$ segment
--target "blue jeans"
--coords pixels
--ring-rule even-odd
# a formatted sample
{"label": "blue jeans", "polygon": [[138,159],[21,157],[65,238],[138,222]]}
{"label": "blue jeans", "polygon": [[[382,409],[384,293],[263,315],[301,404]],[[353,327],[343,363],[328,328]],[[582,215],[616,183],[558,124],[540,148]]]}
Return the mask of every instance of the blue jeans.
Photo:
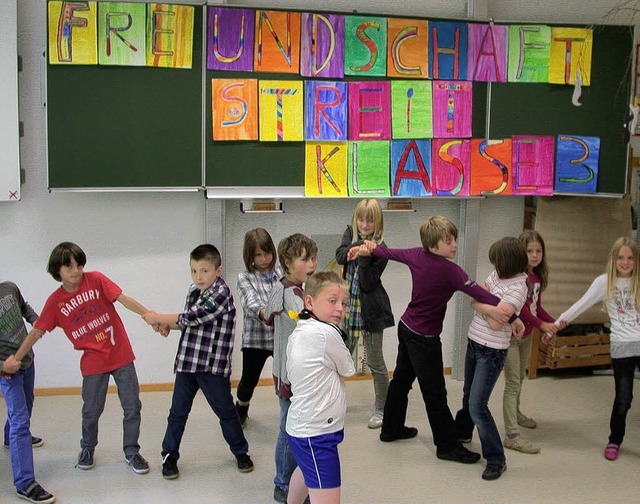
{"label": "blue jeans", "polygon": [[234,455],[240,455],[248,452],[248,444],[245,438],[235,407],[231,393],[231,387],[229,378],[208,373],[200,372],[194,373],[176,372],[172,401],[169,414],[167,429],[162,444],[162,456],[169,454],[177,460],[179,456],[179,448],[189,414],[196,394],[201,389],[214,414],[218,417],[224,438]]}
{"label": "blue jeans", "polygon": [[275,460],[276,474],[274,478],[275,485],[287,492],[291,476],[297,465],[289,444],[288,438],[286,432],[286,423],[288,412],[290,405],[290,400],[286,399],[278,398],[280,407],[280,424],[275,449]]}
{"label": "blue jeans", "polygon": [[626,426],[626,417],[633,398],[633,390],[635,369],[640,366],[640,356],[635,356],[626,358],[612,359],[612,365],[614,373],[615,385],[615,397],[610,420],[610,431],[609,442],[618,444],[622,443],[625,434]]}
{"label": "blue jeans", "polygon": [[0,378],[0,386],[6,404],[8,417],[7,426],[5,426],[5,440],[10,446],[11,461],[15,486],[18,491],[25,489],[29,484],[35,480],[31,441],[30,422],[31,410],[33,403],[33,392],[35,373],[35,366],[33,364],[26,369],[22,369],[12,375],[10,379]]}
{"label": "blue jeans", "polygon": [[507,349],[502,350],[490,348],[469,340],[467,347],[465,362],[465,379],[463,391],[463,403],[462,408],[456,415],[456,430],[460,439],[470,438],[475,424],[478,430],[482,448],[482,453],[488,464],[504,464],[506,460],[502,442],[494,420],[488,407],[489,398],[503,367],[507,353]]}

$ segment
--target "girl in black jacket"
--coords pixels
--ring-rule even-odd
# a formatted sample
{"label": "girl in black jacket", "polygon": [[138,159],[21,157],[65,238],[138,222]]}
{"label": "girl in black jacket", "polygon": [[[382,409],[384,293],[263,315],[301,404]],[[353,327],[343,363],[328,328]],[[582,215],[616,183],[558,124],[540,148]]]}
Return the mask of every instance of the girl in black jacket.
{"label": "girl in black jacket", "polygon": [[366,363],[372,373],[375,393],[374,411],[368,423],[368,428],[381,428],[383,420],[383,414],[389,382],[388,372],[384,359],[382,341],[384,328],[395,326],[389,298],[381,282],[381,276],[387,264],[387,260],[368,256],[359,256],[359,249],[364,240],[371,240],[384,247],[383,234],[383,218],[382,209],[376,199],[364,199],[357,206],[353,216],[352,224],[348,226],[343,235],[341,244],[336,251],[337,264],[343,265],[343,277],[349,282],[349,306],[345,321],[348,348],[353,353],[359,338],[363,338],[365,349]]}

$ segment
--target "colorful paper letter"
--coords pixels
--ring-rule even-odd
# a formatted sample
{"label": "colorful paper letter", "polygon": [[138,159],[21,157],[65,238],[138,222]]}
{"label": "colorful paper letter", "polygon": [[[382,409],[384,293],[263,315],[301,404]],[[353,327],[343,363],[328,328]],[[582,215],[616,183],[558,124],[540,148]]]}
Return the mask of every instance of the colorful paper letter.
{"label": "colorful paper letter", "polygon": [[357,141],[348,143],[349,147],[348,162],[348,183],[350,196],[389,196],[389,141]]}
{"label": "colorful paper letter", "polygon": [[349,140],[387,140],[391,138],[390,81],[372,81],[370,82],[349,82],[348,94],[349,108]]}
{"label": "colorful paper letter", "polygon": [[393,80],[391,84],[392,124],[393,139],[406,138],[433,138],[432,109],[432,86],[431,81],[401,80]]}
{"label": "colorful paper letter", "polygon": [[527,136],[517,135],[512,137],[512,194],[517,195],[553,195],[554,152],[555,138],[551,136]]}
{"label": "colorful paper letter", "polygon": [[490,139],[471,139],[471,163],[473,167],[471,171],[471,186],[470,191],[472,195],[502,195],[511,194],[511,139],[498,140]]}
{"label": "colorful paper letter", "polygon": [[548,82],[549,74],[549,63],[551,30],[549,26],[541,25],[510,25],[509,30],[509,45],[508,82]]}
{"label": "colorful paper letter", "polygon": [[584,28],[551,27],[551,36],[549,78],[549,82],[559,84],[574,84],[579,71],[582,86],[590,86],[592,48],[593,42],[593,30]]}
{"label": "colorful paper letter", "polygon": [[347,142],[305,142],[305,196],[348,196],[347,183]]}
{"label": "colorful paper letter", "polygon": [[212,108],[213,140],[258,140],[257,79],[212,79]]}
{"label": "colorful paper letter", "polygon": [[460,138],[471,137],[472,133],[472,82],[462,81],[444,81],[433,81],[433,135],[437,138]]}
{"label": "colorful paper letter", "polygon": [[470,140],[454,139],[450,140],[444,139],[432,139],[432,176],[433,194],[441,196],[465,196],[469,195],[470,180]]}
{"label": "colorful paper letter", "polygon": [[278,81],[260,80],[259,85],[260,90],[259,101],[259,121],[260,141],[303,141],[303,81]]}
{"label": "colorful paper letter", "polygon": [[257,10],[255,16],[256,29],[254,59],[254,71],[258,72],[299,73],[300,53],[300,13],[292,12]]}
{"label": "colorful paper letter", "polygon": [[431,170],[431,140],[392,140],[391,145],[391,195],[408,197],[432,195]]}
{"label": "colorful paper letter", "polygon": [[98,7],[98,30],[99,64],[104,65],[119,65],[142,66],[146,65],[146,5],[139,3],[109,2],[99,2]]}
{"label": "colorful paper letter", "polygon": [[185,68],[190,69],[192,65],[194,14],[194,6],[163,4],[148,4],[147,13],[147,66],[174,68]]}
{"label": "colorful paper letter", "polygon": [[344,16],[334,14],[302,13],[301,53],[300,71],[303,76],[327,78],[344,78]]}
{"label": "colorful paper letter", "polygon": [[347,141],[347,82],[305,81],[305,140],[342,141]]}
{"label": "colorful paper letter", "polygon": [[410,19],[388,18],[388,27],[387,74],[389,77],[428,78],[428,22],[424,20]]}
{"label": "colorful paper letter", "polygon": [[207,69],[213,70],[253,71],[253,52],[255,21],[254,19],[255,11],[251,9],[219,8],[208,8],[207,47]]}
{"label": "colorful paper letter", "polygon": [[433,79],[444,79],[465,80],[467,76],[468,23],[456,22],[430,21],[429,24],[429,76]]}
{"label": "colorful paper letter", "polygon": [[483,24],[476,24],[470,23],[469,27],[468,78],[473,81],[506,82],[507,78],[507,59],[508,27],[503,25]]}
{"label": "colorful paper letter", "polygon": [[95,1],[53,1],[48,3],[49,59],[49,64],[78,64],[93,65],[97,64],[97,5]]}
{"label": "colorful paper letter", "polygon": [[380,17],[345,16],[345,56],[344,75],[373,76],[386,76],[386,68],[387,18]]}
{"label": "colorful paper letter", "polygon": [[557,145],[555,175],[555,192],[585,193],[594,194],[597,189],[598,169],[600,145],[600,138],[570,135],[559,135]]}

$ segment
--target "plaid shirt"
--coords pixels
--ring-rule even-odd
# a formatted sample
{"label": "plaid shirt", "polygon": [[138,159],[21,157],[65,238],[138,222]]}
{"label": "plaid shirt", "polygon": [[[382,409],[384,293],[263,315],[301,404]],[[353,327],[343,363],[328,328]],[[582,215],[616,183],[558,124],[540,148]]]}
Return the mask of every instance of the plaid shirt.
{"label": "plaid shirt", "polygon": [[191,286],[187,295],[185,311],[178,316],[178,324],[183,327],[175,362],[174,371],[191,373],[204,372],[229,377],[231,373],[231,357],[233,348],[235,317],[236,310],[233,301],[233,297],[229,288],[222,278],[218,277],[212,286],[201,293],[195,285]]}
{"label": "plaid shirt", "polygon": [[275,283],[283,276],[281,266],[277,265],[272,272],[264,273],[247,271],[239,273],[237,281],[237,287],[243,312],[242,348],[252,348],[273,351],[273,328],[267,325],[260,319],[259,314],[260,309],[265,308],[267,303],[268,297]]}

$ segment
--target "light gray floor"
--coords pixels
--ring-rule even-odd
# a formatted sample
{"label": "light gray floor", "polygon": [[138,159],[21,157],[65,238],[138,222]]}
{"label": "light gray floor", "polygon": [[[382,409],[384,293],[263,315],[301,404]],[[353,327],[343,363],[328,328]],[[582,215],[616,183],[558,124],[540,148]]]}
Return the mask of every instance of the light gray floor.
{"label": "light gray floor", "polygon": [[[352,381],[347,384],[349,405],[344,441],[340,448],[342,467],[342,502],[350,504],[423,503],[636,503],[640,489],[640,399],[636,400],[629,413],[626,437],[619,460],[612,462],[604,459],[602,453],[608,434],[608,423],[613,394],[613,376],[560,376],[548,374],[525,383],[522,410],[538,420],[539,428],[525,432],[529,439],[542,445],[542,453],[527,455],[507,450],[508,470],[498,481],[488,482],[482,480],[483,461],[471,466],[437,460],[418,387],[411,392],[407,423],[420,429],[417,439],[384,444],[378,440],[378,430],[366,429],[373,393],[372,381]],[[121,414],[116,395],[110,395],[100,425],[100,443],[96,450],[96,467],[88,472],[74,469],[80,433],[81,398],[77,396],[37,397],[33,420],[33,432],[45,438],[47,444],[35,450],[36,477],[45,488],[55,494],[59,503],[123,504],[206,503],[273,503],[273,449],[278,417],[278,408],[272,387],[257,388],[245,431],[256,468],[252,473],[242,474],[237,471],[234,460],[222,438],[217,421],[200,394],[197,398],[183,440],[179,480],[165,481],[160,474],[160,444],[164,433],[171,392],[143,393],[142,454],[150,461],[151,473],[137,476],[125,465],[121,448]],[[0,463],[0,502],[20,502],[15,498],[8,450],[4,450]],[[462,384],[447,377],[450,406],[455,416],[462,394]],[[504,383],[499,380],[490,406],[502,433],[501,395]],[[475,436],[470,448],[481,450]],[[4,402],[0,402],[0,416],[5,414]]]}

